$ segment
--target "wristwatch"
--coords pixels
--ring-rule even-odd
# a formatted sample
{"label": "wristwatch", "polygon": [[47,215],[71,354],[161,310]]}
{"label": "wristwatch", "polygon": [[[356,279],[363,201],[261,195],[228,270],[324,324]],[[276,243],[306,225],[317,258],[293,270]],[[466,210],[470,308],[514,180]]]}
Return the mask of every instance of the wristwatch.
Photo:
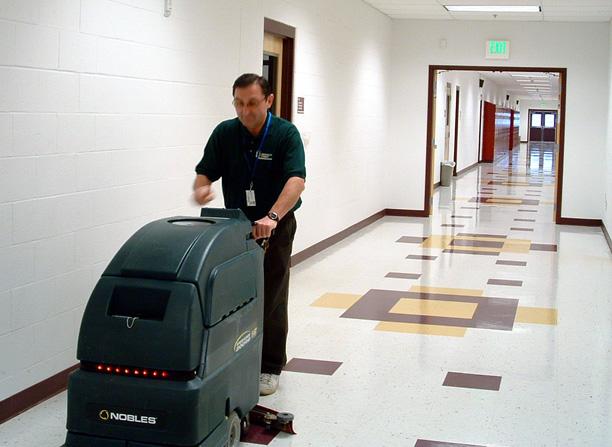
{"label": "wristwatch", "polygon": [[278,214],[272,211],[270,211],[267,215],[267,217],[274,221],[279,222],[279,218]]}

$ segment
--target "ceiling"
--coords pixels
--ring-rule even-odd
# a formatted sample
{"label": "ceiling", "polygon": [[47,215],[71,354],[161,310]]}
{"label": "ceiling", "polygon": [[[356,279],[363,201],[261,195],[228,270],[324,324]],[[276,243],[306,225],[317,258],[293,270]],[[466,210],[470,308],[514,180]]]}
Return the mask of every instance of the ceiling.
{"label": "ceiling", "polygon": [[507,93],[516,97],[523,99],[557,100],[559,97],[559,77],[558,73],[529,72],[524,73],[520,72],[480,72],[480,77],[486,81],[490,80],[507,91]]}
{"label": "ceiling", "polygon": [[[384,14],[394,19],[427,19],[450,20],[501,20],[524,21],[566,21],[609,22],[612,18],[612,0],[362,0]],[[444,8],[444,5],[532,5],[541,6],[541,13],[499,13],[495,15],[491,13],[451,13]]]}

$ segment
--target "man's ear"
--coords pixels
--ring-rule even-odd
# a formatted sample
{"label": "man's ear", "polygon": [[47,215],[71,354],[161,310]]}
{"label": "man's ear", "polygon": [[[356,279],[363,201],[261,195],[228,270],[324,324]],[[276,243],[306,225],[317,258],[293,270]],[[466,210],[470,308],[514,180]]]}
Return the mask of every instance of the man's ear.
{"label": "man's ear", "polygon": [[274,95],[272,92],[271,95],[270,93],[266,99],[266,103],[268,108],[270,108],[272,106],[274,99]]}

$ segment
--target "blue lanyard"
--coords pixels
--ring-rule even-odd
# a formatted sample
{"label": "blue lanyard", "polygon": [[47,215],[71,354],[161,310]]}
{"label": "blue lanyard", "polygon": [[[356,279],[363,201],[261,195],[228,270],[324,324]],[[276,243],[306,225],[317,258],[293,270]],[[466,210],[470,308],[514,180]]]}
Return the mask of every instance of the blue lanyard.
{"label": "blue lanyard", "polygon": [[251,171],[250,176],[250,190],[254,189],[253,188],[253,182],[260,154],[263,147],[264,142],[268,134],[270,124],[272,117],[272,113],[268,112],[265,129],[258,148],[255,154],[255,160],[252,167],[247,157],[246,153],[244,153],[244,157]]}

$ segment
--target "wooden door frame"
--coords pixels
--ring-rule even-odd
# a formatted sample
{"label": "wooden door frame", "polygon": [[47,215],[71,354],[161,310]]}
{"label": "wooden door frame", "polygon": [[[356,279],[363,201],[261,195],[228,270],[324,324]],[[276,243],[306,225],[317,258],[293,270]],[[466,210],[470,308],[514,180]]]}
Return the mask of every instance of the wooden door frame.
{"label": "wooden door frame", "polygon": [[435,75],[439,70],[454,71],[478,71],[485,72],[490,71],[513,72],[539,72],[558,73],[560,90],[559,125],[559,132],[556,187],[555,202],[555,223],[560,224],[572,222],[576,219],[562,217],[563,168],[564,162],[565,123],[566,107],[566,94],[567,68],[551,67],[516,67],[494,66],[472,66],[450,65],[429,65],[428,82],[428,93],[426,150],[424,196],[424,202],[423,216],[429,216],[432,209],[431,202],[432,193],[431,188],[432,183],[433,153],[432,139],[433,133],[432,125],[435,121],[433,114],[433,94]]}
{"label": "wooden door frame", "polygon": [[457,176],[457,172],[458,162],[457,160],[458,156],[458,138],[459,118],[459,114],[460,108],[459,104],[460,100],[460,86],[456,84],[455,93],[455,112],[454,141],[453,160],[455,164],[453,171],[453,176]]}
{"label": "wooden door frame", "polygon": [[296,28],[268,18],[264,18],[264,33],[269,33],[277,35],[283,38],[282,71],[280,75],[282,79],[281,88],[281,100],[280,117],[292,122],[293,112],[293,86],[294,78],[295,38]]}

